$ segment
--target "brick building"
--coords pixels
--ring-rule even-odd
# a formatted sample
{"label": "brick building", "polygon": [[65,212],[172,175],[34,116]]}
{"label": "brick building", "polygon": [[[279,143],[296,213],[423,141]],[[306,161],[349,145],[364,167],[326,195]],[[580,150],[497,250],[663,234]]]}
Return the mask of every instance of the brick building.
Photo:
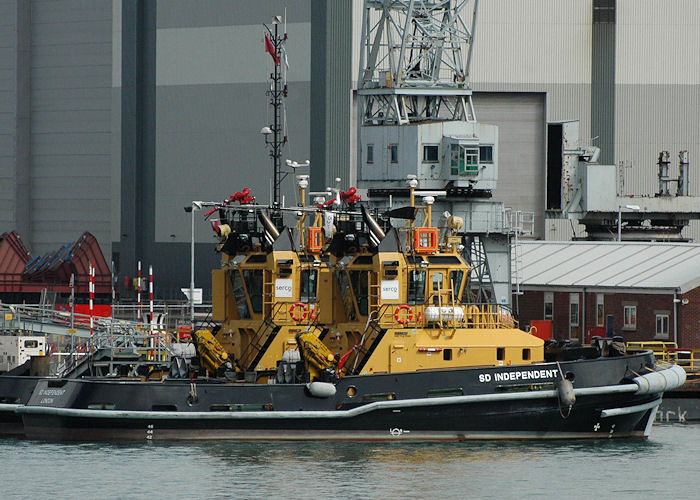
{"label": "brick building", "polygon": [[700,245],[688,243],[610,242],[560,242],[527,241],[518,243],[518,266],[515,270],[521,295],[514,296],[513,302],[521,327],[526,328],[539,320],[551,321],[552,336],[557,339],[577,338],[586,342],[593,335],[621,335],[628,341],[676,341],[681,348],[700,348]]}

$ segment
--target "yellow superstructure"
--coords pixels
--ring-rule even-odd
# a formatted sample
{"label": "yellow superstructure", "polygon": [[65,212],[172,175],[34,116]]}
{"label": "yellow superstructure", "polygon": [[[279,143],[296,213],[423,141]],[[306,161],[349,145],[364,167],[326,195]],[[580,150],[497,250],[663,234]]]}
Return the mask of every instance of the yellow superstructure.
{"label": "yellow superstructure", "polygon": [[[261,208],[233,211],[225,216],[228,230],[221,237],[222,267],[213,271],[213,320],[222,324],[215,337],[235,361],[238,370],[262,383],[274,376],[279,362],[287,350],[304,350],[297,339],[315,337],[334,355],[338,375],[384,373],[499,365],[515,365],[541,362],[544,358],[543,341],[519,329],[507,308],[493,304],[471,303],[469,280],[470,268],[460,253],[459,219],[451,220],[445,229],[431,227],[429,207],[413,207],[415,214],[404,228],[382,227],[367,211],[353,203],[341,206],[336,205],[313,208],[304,207],[295,229],[277,229]],[[425,220],[421,226],[415,223],[416,216],[422,213]]]}

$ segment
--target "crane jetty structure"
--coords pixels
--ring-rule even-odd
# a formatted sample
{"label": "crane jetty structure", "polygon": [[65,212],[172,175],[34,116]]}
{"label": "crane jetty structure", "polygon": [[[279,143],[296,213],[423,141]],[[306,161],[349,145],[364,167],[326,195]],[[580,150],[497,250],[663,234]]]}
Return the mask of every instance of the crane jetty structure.
{"label": "crane jetty structure", "polygon": [[492,198],[498,180],[498,128],[494,125],[478,123],[472,96],[470,73],[479,2],[452,2],[428,0],[404,1],[369,0],[364,2],[358,90],[358,187],[367,189],[371,201],[390,205],[407,200],[411,194],[424,199],[441,218],[438,225],[444,227],[449,223],[462,237],[462,254],[473,269],[473,293],[482,301],[510,305],[512,265],[511,242],[520,235],[533,234],[534,213],[507,210],[503,203]]}

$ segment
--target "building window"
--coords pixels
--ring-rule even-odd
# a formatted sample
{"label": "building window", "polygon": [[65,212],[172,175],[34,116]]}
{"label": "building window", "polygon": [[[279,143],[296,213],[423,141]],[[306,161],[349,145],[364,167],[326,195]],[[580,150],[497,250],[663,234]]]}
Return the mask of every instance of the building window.
{"label": "building window", "polygon": [[636,329],[637,315],[637,309],[636,305],[624,305],[624,317],[623,328],[628,329]]}
{"label": "building window", "polygon": [[668,312],[656,312],[656,339],[669,339],[669,316]]}
{"label": "building window", "polygon": [[570,327],[569,338],[579,338],[579,293],[571,293],[569,303],[570,301]]}
{"label": "building window", "polygon": [[547,291],[544,295],[544,320],[553,320],[553,293]]}
{"label": "building window", "polygon": [[479,146],[479,163],[493,163],[493,146],[489,145]]}
{"label": "building window", "polygon": [[368,144],[367,147],[367,156],[366,163],[369,164],[373,164],[374,162],[374,157],[373,153],[374,149],[374,145],[372,144]]}
{"label": "building window", "polygon": [[604,326],[604,317],[605,319],[604,310],[604,294],[596,294],[596,326]]}
{"label": "building window", "polygon": [[394,164],[399,162],[398,161],[398,145],[394,144],[390,144],[392,145],[389,145],[390,155],[390,163]]}
{"label": "building window", "polygon": [[438,145],[424,145],[423,150],[423,162],[438,162]]}

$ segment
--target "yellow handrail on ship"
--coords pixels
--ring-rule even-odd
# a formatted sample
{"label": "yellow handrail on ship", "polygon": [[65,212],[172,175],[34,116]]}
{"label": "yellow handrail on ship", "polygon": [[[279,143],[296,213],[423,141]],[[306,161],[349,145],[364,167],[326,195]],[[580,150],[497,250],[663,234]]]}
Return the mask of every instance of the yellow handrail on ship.
{"label": "yellow handrail on ship", "polygon": [[693,375],[700,376],[700,349],[687,349],[679,348],[675,342],[652,341],[644,341],[640,342],[627,342],[627,347],[634,349],[647,349],[651,350],[657,359],[665,362],[677,364],[683,367],[689,375]]}

